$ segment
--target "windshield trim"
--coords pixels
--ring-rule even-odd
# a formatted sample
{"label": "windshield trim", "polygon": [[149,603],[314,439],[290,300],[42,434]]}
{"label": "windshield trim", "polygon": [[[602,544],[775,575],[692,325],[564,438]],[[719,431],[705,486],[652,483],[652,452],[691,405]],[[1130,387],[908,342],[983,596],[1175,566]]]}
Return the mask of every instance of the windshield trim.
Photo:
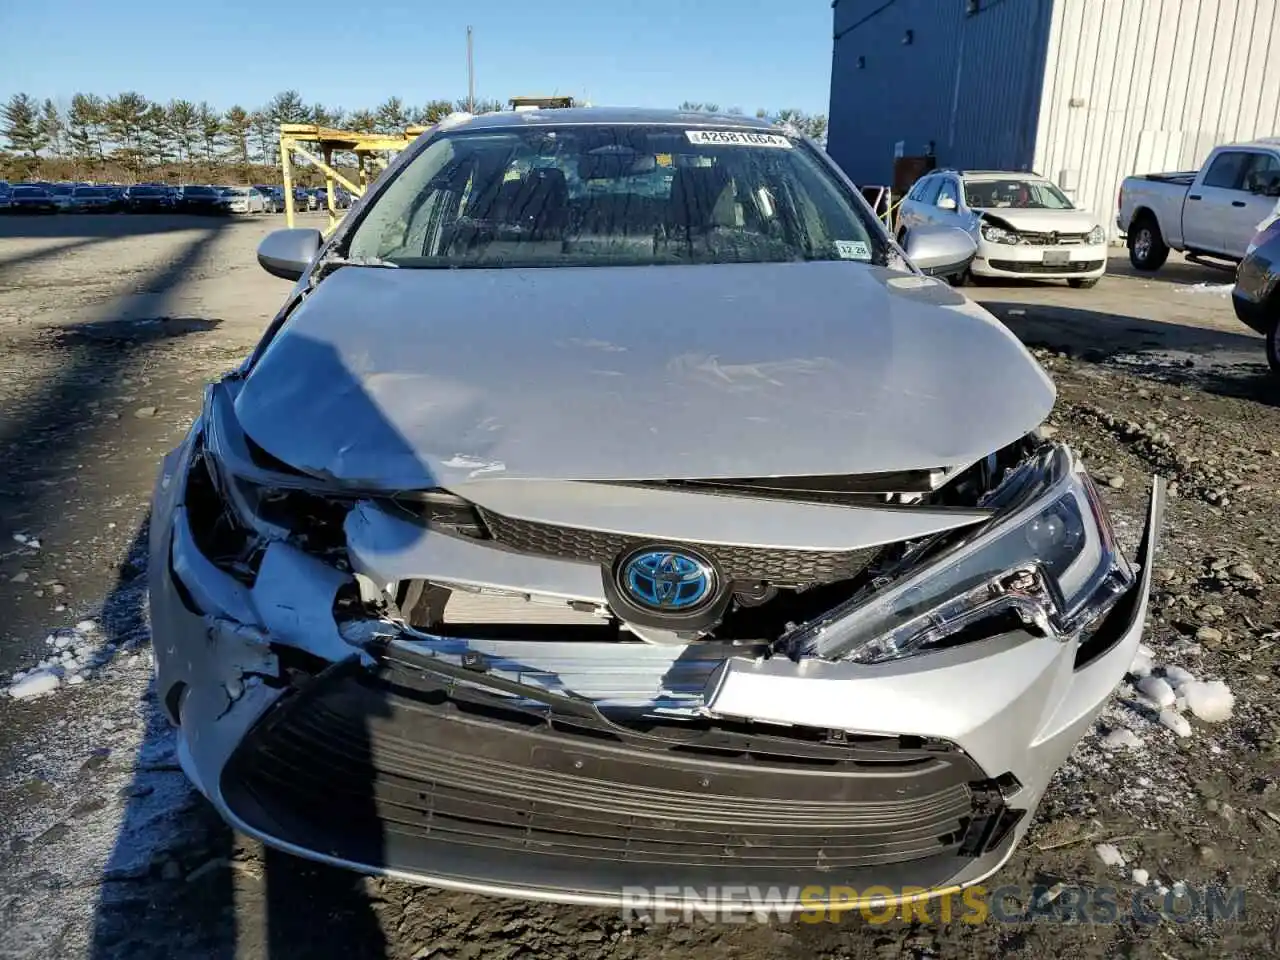
{"label": "windshield trim", "polygon": [[[870,261],[846,261],[867,266],[886,266],[896,257],[891,237],[862,194],[829,155],[817,148],[809,138],[790,134],[780,128],[747,123],[729,123],[713,119],[704,121],[681,117],[668,120],[639,119],[635,120],[551,121],[535,124],[538,131],[550,132],[559,129],[591,127],[658,127],[695,130],[705,129],[778,134],[792,140],[793,149],[804,151],[806,156],[828,175],[834,187],[854,212],[873,246]],[[349,258],[352,239],[392,185],[418,157],[440,139],[457,136],[488,135],[510,131],[528,131],[532,126],[520,123],[470,128],[466,125],[449,126],[432,134],[422,136],[393,160],[377,183],[370,186],[358,208],[341,222],[316,260],[317,265],[330,257]],[[504,269],[490,264],[476,268]]]}

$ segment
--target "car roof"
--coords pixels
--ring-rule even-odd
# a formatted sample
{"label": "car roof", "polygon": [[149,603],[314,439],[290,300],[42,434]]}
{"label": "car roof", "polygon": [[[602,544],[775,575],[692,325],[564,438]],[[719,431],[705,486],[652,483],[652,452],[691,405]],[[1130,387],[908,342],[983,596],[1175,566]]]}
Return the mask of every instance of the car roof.
{"label": "car roof", "polygon": [[1225,149],[1236,148],[1264,148],[1274,150],[1280,148],[1280,137],[1261,137],[1248,141],[1234,142],[1219,145],[1219,148]]}
{"label": "car roof", "polygon": [[775,125],[766,120],[741,115],[664,109],[608,107],[582,107],[578,108],[555,108],[520,111],[503,111],[477,115],[458,125],[468,129],[483,129],[538,126],[553,124],[603,125],[614,124],[675,125],[733,127],[763,130],[778,130]]}
{"label": "car roof", "polygon": [[1047,178],[1034,172],[1022,171],[967,170],[959,172],[962,178],[966,180],[984,181],[995,180],[1014,180],[1046,182]]}

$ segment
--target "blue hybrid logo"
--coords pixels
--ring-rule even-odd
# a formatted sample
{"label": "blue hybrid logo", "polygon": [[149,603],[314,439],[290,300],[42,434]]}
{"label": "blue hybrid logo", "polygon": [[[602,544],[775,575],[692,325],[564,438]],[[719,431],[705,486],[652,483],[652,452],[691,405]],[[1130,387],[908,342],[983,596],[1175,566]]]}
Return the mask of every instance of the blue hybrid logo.
{"label": "blue hybrid logo", "polygon": [[677,613],[691,610],[710,598],[715,586],[714,573],[708,565],[695,557],[677,551],[651,550],[638,553],[627,560],[622,567],[620,580],[631,600],[641,606],[657,611]]}

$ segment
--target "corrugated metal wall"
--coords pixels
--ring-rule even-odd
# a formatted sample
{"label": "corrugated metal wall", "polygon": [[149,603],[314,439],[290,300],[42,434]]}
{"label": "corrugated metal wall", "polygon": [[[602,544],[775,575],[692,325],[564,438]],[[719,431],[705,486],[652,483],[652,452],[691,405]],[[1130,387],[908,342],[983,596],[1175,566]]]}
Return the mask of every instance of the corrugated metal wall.
{"label": "corrugated metal wall", "polygon": [[1198,168],[1214,144],[1280,134],[1280,2],[1266,0],[1056,0],[1050,30],[1034,162],[1036,171],[1065,182],[1077,203],[1092,210],[1113,233],[1116,197],[1122,177],[1134,173]]}
{"label": "corrugated metal wall", "polygon": [[[834,7],[834,44],[829,116],[828,151],[856,183],[890,183],[895,143],[904,141],[907,155],[922,154],[931,140],[940,166],[1028,169],[1033,161],[1038,107],[1054,0],[981,0],[979,12],[969,15],[966,0],[836,0]],[[912,44],[902,43],[908,29],[914,34]]]}

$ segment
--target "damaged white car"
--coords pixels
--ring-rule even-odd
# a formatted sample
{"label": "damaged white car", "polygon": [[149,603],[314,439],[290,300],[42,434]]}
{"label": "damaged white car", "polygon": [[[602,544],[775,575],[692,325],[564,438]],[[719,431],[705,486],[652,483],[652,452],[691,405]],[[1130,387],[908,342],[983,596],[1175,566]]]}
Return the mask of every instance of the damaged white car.
{"label": "damaged white car", "polygon": [[906,259],[851,184],[814,144],[741,116],[575,109],[486,115],[439,125],[404,151],[328,240],[311,230],[276,231],[258,249],[263,267],[297,284],[251,358],[211,388],[190,435],[164,462],[151,516],[151,602],[160,699],[179,732],[180,762],[198,788],[236,829],[303,857],[452,888],[567,902],[667,906],[684,901],[668,891],[720,891],[724,908],[748,908],[747,887],[797,891],[813,884],[951,890],[988,877],[1011,855],[1048,783],[1132,662],[1144,619],[1163,487],[1155,480],[1139,556],[1125,559],[1081,462],[1037,431],[1055,402],[1052,381],[1004,326],[939,280],[973,257],[973,242],[956,230],[913,230]]}

